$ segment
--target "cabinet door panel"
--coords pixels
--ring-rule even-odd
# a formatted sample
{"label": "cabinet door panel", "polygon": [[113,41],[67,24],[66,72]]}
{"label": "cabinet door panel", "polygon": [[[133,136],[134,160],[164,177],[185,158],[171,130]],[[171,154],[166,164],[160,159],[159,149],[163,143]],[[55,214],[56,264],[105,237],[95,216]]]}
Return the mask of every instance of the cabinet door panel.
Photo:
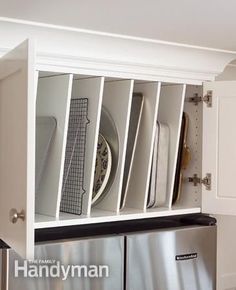
{"label": "cabinet door panel", "polygon": [[[34,54],[33,47],[30,41],[26,41],[19,46],[0,59],[0,217],[0,238],[8,244],[23,257],[32,258],[34,247],[34,191],[35,169],[34,165],[35,159],[35,90],[34,83],[35,79],[34,64]],[[18,218],[14,224],[10,216],[11,209],[16,209],[18,213],[24,211],[25,219]]]}
{"label": "cabinet door panel", "polygon": [[202,197],[203,211],[208,213],[223,214],[236,215],[236,193],[235,189],[236,167],[236,132],[235,128],[236,124],[236,82],[232,81],[225,82],[216,82],[206,83],[204,86],[204,96],[210,89],[213,95],[212,100],[212,107],[208,107],[204,104],[203,113],[203,176],[210,172],[212,175],[212,181],[211,190],[207,190],[204,185]]}

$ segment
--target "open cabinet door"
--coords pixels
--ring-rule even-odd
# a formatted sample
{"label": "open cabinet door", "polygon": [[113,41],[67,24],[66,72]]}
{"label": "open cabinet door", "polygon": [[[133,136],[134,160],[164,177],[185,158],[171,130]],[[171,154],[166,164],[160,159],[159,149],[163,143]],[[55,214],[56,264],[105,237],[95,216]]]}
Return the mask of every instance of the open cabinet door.
{"label": "open cabinet door", "polygon": [[18,254],[24,258],[33,258],[34,244],[34,193],[35,171],[34,165],[35,161],[35,90],[34,83],[35,79],[34,62],[34,50],[30,41],[26,41],[19,46],[0,59],[0,238],[12,247]]}
{"label": "open cabinet door", "polygon": [[208,95],[212,92],[212,102],[211,107],[208,103],[203,105],[203,165],[202,170],[204,177],[208,174],[211,174],[211,184],[210,188],[203,185],[202,196],[202,210],[206,213],[228,215],[236,215],[236,191],[235,187],[236,175],[236,81],[220,81],[218,82],[210,82],[204,84],[204,96]]}

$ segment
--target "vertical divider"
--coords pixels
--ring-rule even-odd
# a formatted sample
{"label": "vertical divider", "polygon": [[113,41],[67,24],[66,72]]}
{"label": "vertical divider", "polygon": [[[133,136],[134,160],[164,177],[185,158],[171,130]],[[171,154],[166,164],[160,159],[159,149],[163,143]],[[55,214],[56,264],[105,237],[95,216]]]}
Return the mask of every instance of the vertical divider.
{"label": "vertical divider", "polygon": [[39,190],[36,194],[36,207],[36,213],[58,217],[60,204],[63,175],[66,141],[69,112],[73,75],[66,75],[52,76],[39,78],[37,95],[36,108],[37,116],[47,116],[54,117],[57,122],[57,126],[53,142],[51,148],[42,177]]}
{"label": "vertical divider", "polygon": [[168,170],[167,193],[166,206],[171,209],[172,203],[173,192],[174,186],[175,174],[177,161],[179,142],[181,126],[185,95],[186,89],[186,85],[182,84],[180,85],[163,85],[161,88],[160,100],[158,114],[158,121],[165,123],[169,126],[170,132],[169,158],[168,165]]}
{"label": "vertical divider", "polygon": [[90,215],[91,209],[91,204],[93,189],[94,174],[95,168],[96,157],[99,128],[101,112],[102,100],[104,85],[104,77],[90,77],[92,78],[76,79],[73,81],[72,94],[72,98],[88,98],[88,118],[90,122],[87,127],[86,146],[85,154],[84,175],[84,187],[86,191],[83,198],[82,207],[82,213],[86,215]]}
{"label": "vertical divider", "polygon": [[104,88],[103,101],[103,106],[108,112],[112,118],[116,127],[118,135],[119,143],[119,153],[116,172],[112,183],[108,191],[104,197],[96,206],[97,209],[108,210],[108,211],[119,212],[121,196],[122,185],[124,170],[128,132],[132,97],[134,80],[118,80],[116,81],[111,81],[105,82]]}
{"label": "vertical divider", "polygon": [[151,82],[149,83],[142,83],[134,85],[134,92],[142,93],[144,98],[144,102],[140,125],[136,147],[130,179],[129,183],[128,190],[125,207],[139,209],[145,211],[147,202],[149,185],[151,168],[153,146],[154,146],[155,129],[156,125],[158,107],[161,83],[159,82]]}

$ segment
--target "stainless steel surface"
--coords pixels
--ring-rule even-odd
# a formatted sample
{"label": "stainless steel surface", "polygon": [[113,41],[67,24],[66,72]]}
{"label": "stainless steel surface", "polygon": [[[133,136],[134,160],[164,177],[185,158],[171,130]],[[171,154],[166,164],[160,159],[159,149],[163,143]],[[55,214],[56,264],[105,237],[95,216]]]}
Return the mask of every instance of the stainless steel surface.
{"label": "stainless steel surface", "polygon": [[2,249],[1,252],[1,281],[0,279],[1,290],[9,290],[9,249]]}
{"label": "stainless steel surface", "polygon": [[212,182],[211,173],[207,173],[206,175],[207,176],[202,179],[202,183],[206,188],[206,190],[211,190],[211,184]]}
{"label": "stainless steel surface", "polygon": [[156,189],[155,196],[155,202],[153,206],[154,207],[160,207],[165,206],[165,205],[167,201],[167,193],[168,171],[169,156],[170,136],[170,129],[168,125],[168,124],[163,123],[159,122],[159,134],[157,146],[158,146],[156,164],[157,162],[156,171],[156,180],[155,191]]}
{"label": "stainless steel surface", "polygon": [[69,278],[63,282],[61,278],[24,278],[22,274],[19,278],[14,278],[14,268],[15,261],[19,261],[19,265],[22,266],[24,261],[12,250],[10,250],[9,265],[9,270],[11,274],[9,278],[9,290],[76,290],[80,289],[87,290],[122,290],[123,286],[124,242],[124,237],[121,236],[111,237],[75,240],[71,241],[62,241],[58,243],[52,243],[36,246],[35,259],[41,260],[53,260],[60,261],[61,265],[109,265],[109,278],[87,278],[81,277]]}
{"label": "stainless steel surface", "polygon": [[0,249],[0,286],[2,286],[2,249]]}
{"label": "stainless steel surface", "polygon": [[216,272],[216,226],[209,227],[190,227],[175,229],[164,230],[139,234],[135,234],[127,236],[127,290],[215,290]]}
{"label": "stainless steel surface", "polygon": [[194,93],[194,96],[189,98],[188,101],[194,103],[196,105],[201,102],[205,102],[208,108],[212,107],[212,102],[213,92],[212,90],[208,90],[206,95],[202,97],[200,96],[196,93],[195,95]]}
{"label": "stainless steel surface", "polygon": [[15,208],[13,209],[11,209],[9,214],[10,218],[10,220],[14,225],[20,218],[23,222],[25,219],[25,211],[23,210],[20,211],[22,212],[18,212]]}
{"label": "stainless steel surface", "polygon": [[206,95],[203,97],[203,101],[207,104],[207,107],[212,107],[212,101],[213,91],[212,90],[208,90]]}
{"label": "stainless steel surface", "polygon": [[202,179],[196,174],[193,175],[193,177],[188,177],[188,182],[192,182],[194,186],[197,186],[199,184],[203,184],[206,188],[206,190],[211,190],[212,177],[211,173],[207,173],[205,177]]}

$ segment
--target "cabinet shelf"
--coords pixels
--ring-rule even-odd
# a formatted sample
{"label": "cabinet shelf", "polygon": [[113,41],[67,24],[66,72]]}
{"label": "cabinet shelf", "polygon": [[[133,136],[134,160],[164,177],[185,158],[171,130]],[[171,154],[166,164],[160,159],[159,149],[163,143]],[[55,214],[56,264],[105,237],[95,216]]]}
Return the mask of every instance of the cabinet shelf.
{"label": "cabinet shelf", "polygon": [[[130,80],[99,77],[92,77],[83,75],[67,76],[66,74],[58,75],[40,72],[37,112],[49,111],[50,115],[57,111],[57,100],[53,85],[60,79],[64,80],[64,99],[67,105],[71,98],[88,98],[88,117],[90,121],[86,138],[86,150],[84,172],[84,186],[85,192],[82,205],[82,215],[77,215],[61,212],[57,214],[43,210],[43,206],[41,202],[41,211],[36,211],[35,228],[68,226],[78,224],[84,224],[136,219],[152,217],[159,217],[200,212],[200,191],[196,193],[191,184],[183,184],[183,195],[174,207],[172,207],[172,198],[182,116],[184,109],[190,114],[190,147],[193,146],[196,152],[196,128],[197,124],[194,105],[185,102],[200,86],[188,86],[186,91],[186,85]],[[96,205],[92,207],[92,200],[94,173],[96,154],[96,146],[100,127],[101,113],[104,106],[114,120],[119,138],[119,154],[117,162],[118,166],[115,175],[114,181],[103,199]],[[152,153],[154,144],[155,126],[157,119],[170,127],[170,138],[169,159],[167,177],[167,193],[164,207],[146,208],[150,179]],[[138,136],[127,193],[124,209],[120,209],[121,188],[123,179],[127,140],[131,108],[131,100],[133,91],[143,94],[143,107]],[[53,205],[61,196],[60,192],[53,190],[48,186],[48,193],[44,192],[45,207]],[[46,166],[47,178],[52,182],[57,182],[50,172],[58,172],[62,165],[58,166],[54,160],[54,168]],[[201,152],[197,153],[192,161],[192,167],[202,169],[199,165],[201,158]],[[67,106],[62,113],[61,120],[68,120],[69,110]],[[54,105],[47,107],[47,99],[55,95]],[[66,126],[61,132],[65,140],[67,133]],[[61,149],[61,156],[65,156],[65,143]],[[68,94],[68,80],[71,80],[70,88]],[[41,85],[46,82],[48,91]],[[186,174],[192,174],[191,168]],[[63,97],[62,87],[60,91]],[[63,87],[63,83],[59,84]]]}
{"label": "cabinet shelf", "polygon": [[64,213],[60,213],[59,217],[58,219],[49,216],[36,214],[35,218],[34,227],[36,229],[48,228],[68,226],[78,225],[82,225],[94,223],[113,222],[119,221],[141,219],[146,218],[150,218],[170,216],[186,214],[201,213],[201,207],[189,208],[180,207],[177,206],[170,210],[166,208],[151,209],[145,212],[135,209],[125,209],[125,211],[119,214],[114,213],[114,212],[95,209],[89,218],[83,215],[79,217],[75,215]]}

